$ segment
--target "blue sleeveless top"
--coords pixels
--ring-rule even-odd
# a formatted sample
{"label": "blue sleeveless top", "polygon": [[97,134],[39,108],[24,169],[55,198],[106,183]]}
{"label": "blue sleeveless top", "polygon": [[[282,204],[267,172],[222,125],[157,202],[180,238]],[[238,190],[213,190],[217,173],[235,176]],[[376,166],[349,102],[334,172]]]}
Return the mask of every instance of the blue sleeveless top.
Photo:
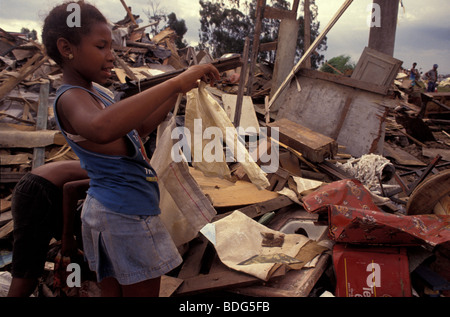
{"label": "blue sleeveless top", "polygon": [[82,89],[88,92],[103,103],[106,107],[115,102],[108,95],[99,89],[95,88],[102,98],[90,91],[82,87],[69,85],[62,85],[57,91],[53,107],[56,120],[58,126],[68,143],[79,158],[82,166],[88,173],[90,180],[90,186],[88,193],[108,208],[116,212],[131,215],[155,215],[160,214],[159,202],[160,196],[156,173],[150,165],[149,160],[146,155],[140,138],[137,131],[133,130],[126,135],[134,149],[134,153],[131,157],[125,156],[118,156],[101,154],[86,150],[68,138],[59,121],[56,105],[60,96],[69,89],[76,88]]}

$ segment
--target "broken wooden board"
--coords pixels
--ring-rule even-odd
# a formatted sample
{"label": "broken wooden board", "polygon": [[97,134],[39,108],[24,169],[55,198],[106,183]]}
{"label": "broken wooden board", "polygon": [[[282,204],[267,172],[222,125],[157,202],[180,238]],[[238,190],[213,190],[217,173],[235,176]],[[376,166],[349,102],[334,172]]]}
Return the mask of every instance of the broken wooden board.
{"label": "broken wooden board", "polygon": [[439,155],[442,157],[442,160],[449,161],[450,161],[450,150],[446,149],[432,148],[422,148],[422,155],[426,157],[433,158]]}
{"label": "broken wooden board", "polygon": [[7,224],[3,225],[0,229],[0,239],[2,239],[6,237],[11,233],[13,232],[14,226],[14,221],[12,220],[10,220]]}
{"label": "broken wooden board", "polygon": [[183,282],[183,280],[181,279],[165,275],[164,275],[162,276],[161,277],[161,281],[160,288],[159,297],[170,297],[178,288]]}
{"label": "broken wooden board", "polygon": [[0,165],[4,166],[8,165],[12,165],[29,164],[31,161],[28,154],[24,153],[20,153],[22,154],[10,155],[5,154],[7,155],[0,154]]}
{"label": "broken wooden board", "polygon": [[289,270],[282,278],[272,281],[270,281],[264,285],[258,285],[235,289],[232,291],[241,295],[256,297],[308,297],[314,286],[327,268],[330,258],[330,254],[325,253],[320,256],[316,265],[314,268],[303,268],[300,270]]}
{"label": "broken wooden board", "polygon": [[[183,296],[216,291],[233,288],[247,286],[249,285],[264,282],[259,279],[248,274],[232,270],[228,268],[224,264],[224,269],[220,271],[208,274],[200,274],[194,277],[187,278],[174,294],[177,296]],[[282,267],[272,275],[272,279],[275,279],[285,274],[285,269]]]}
{"label": "broken wooden board", "polygon": [[[345,146],[348,153],[355,157],[370,153],[378,154],[382,152],[385,134],[385,119],[394,103],[386,96],[368,91],[341,82],[345,79],[364,85],[370,84],[344,77],[326,73],[326,78],[323,78],[323,72],[302,69],[287,89],[286,96],[278,112],[276,120],[286,118],[314,131],[335,139],[338,144]],[[300,92],[298,86],[302,87]]]}
{"label": "broken wooden board", "polygon": [[[283,195],[279,195],[279,196],[273,199],[259,203],[253,204],[239,209],[241,212],[251,218],[256,218],[261,216],[269,212],[274,211],[291,205],[295,202]],[[233,211],[221,214],[214,217],[212,221],[213,222],[218,220],[231,214]]]}
{"label": "broken wooden board", "polygon": [[308,128],[286,118],[282,118],[266,125],[271,128],[279,128],[279,142],[280,142],[300,152],[307,159],[315,163],[321,163],[327,158],[331,158],[337,154],[338,148],[336,141],[331,138]]}
{"label": "broken wooden board", "polygon": [[259,190],[257,186],[250,182],[244,181],[237,181],[234,183],[230,181],[216,177],[207,177],[200,171],[194,168],[190,168],[190,172],[198,184],[205,195],[209,197],[214,207],[228,207],[249,205],[266,201],[276,198],[280,195],[268,190]]}
{"label": "broken wooden board", "polygon": [[43,147],[54,144],[57,145],[62,145],[67,144],[63,136],[60,131],[56,130],[25,131],[7,130],[0,130],[0,147],[7,148],[28,148]]}
{"label": "broken wooden board", "polygon": [[394,148],[390,145],[387,143],[384,144],[384,149],[383,156],[387,158],[391,158],[398,164],[408,166],[426,166],[427,164],[419,160],[415,157],[407,152],[398,147]]}

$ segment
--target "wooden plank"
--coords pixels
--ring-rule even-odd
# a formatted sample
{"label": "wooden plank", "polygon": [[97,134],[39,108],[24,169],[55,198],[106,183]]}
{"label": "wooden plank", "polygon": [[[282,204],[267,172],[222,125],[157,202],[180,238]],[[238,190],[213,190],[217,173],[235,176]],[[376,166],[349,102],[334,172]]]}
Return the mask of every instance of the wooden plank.
{"label": "wooden plank", "polygon": [[28,153],[21,153],[23,154],[9,155],[0,155],[0,165],[2,166],[13,165],[28,164],[30,163],[30,159],[28,155]]}
{"label": "wooden plank", "polygon": [[259,49],[260,52],[276,50],[278,45],[278,41],[272,41],[274,42],[270,42],[262,43],[260,44]]}
{"label": "wooden plank", "polygon": [[281,119],[267,125],[268,127],[275,128],[275,127],[279,128],[279,141],[284,144],[300,152],[307,159],[316,163],[321,163],[327,158],[331,158],[338,153],[338,145],[335,140],[322,134],[313,131],[305,127],[286,118]]}
{"label": "wooden plank", "polygon": [[138,79],[136,76],[127,64],[113,51],[112,50],[115,60],[118,62],[121,67],[130,78],[131,80],[138,81]]}
{"label": "wooden plank", "polygon": [[1,199],[0,202],[0,213],[2,213],[9,210],[11,207],[11,201],[5,199]]}
{"label": "wooden plank", "polygon": [[133,23],[134,25],[138,26],[130,9],[127,5],[124,0],[120,0],[123,6],[127,13],[127,14]]}
{"label": "wooden plank", "polygon": [[249,75],[247,85],[247,94],[250,95],[252,94],[253,84],[253,79],[255,70],[255,66],[257,61],[258,55],[261,50],[260,43],[261,31],[262,25],[263,11],[266,4],[266,0],[257,0],[256,9],[254,36],[251,53],[250,60]]}
{"label": "wooden plank", "polygon": [[0,226],[1,226],[8,222],[12,220],[12,213],[11,211],[8,211],[0,213]]}
{"label": "wooden plank", "polygon": [[238,89],[237,98],[234,115],[233,122],[234,125],[237,129],[240,125],[242,110],[242,106],[244,94],[246,79],[247,79],[248,61],[249,54],[250,38],[246,36],[243,55],[243,64],[241,72],[240,80]]}
{"label": "wooden plank", "polygon": [[12,232],[13,232],[14,226],[14,222],[15,221],[11,220],[9,222],[2,227],[0,229],[0,239],[2,239],[6,237]]}
{"label": "wooden plank", "polygon": [[53,144],[58,145],[62,145],[67,144],[63,136],[60,131],[54,130],[30,131],[4,130],[0,130],[0,147],[7,148],[27,148],[44,147]]}
{"label": "wooden plank", "polygon": [[304,268],[300,270],[292,270],[286,273],[284,277],[272,283],[270,281],[265,286],[261,285],[235,289],[233,292],[243,295],[255,297],[307,297],[327,267],[329,262],[330,256],[327,254],[322,254],[319,259],[318,262],[314,268]]}
{"label": "wooden plank", "polygon": [[[311,44],[311,17],[310,4],[310,0],[304,0],[304,51],[308,50]],[[305,68],[310,69],[311,67],[311,58],[307,58],[305,61]]]}
{"label": "wooden plank", "polygon": [[290,173],[282,168],[278,168],[276,172],[271,174],[268,178],[270,183],[270,186],[266,189],[277,192],[282,190],[284,188],[288,181],[290,174]]}
{"label": "wooden plank", "polygon": [[442,156],[442,160],[450,162],[450,151],[449,149],[431,148],[422,148],[422,154],[423,156],[433,158],[437,156],[437,155],[441,155]]}
{"label": "wooden plank", "polygon": [[[295,64],[296,47],[297,43],[292,40],[298,36],[300,21],[295,18],[290,19],[286,18],[281,21],[278,33],[277,41],[278,41],[274,66],[271,82],[271,89],[270,96],[273,96],[290,72]],[[276,103],[272,105],[270,111],[275,112],[277,111],[283,101],[285,94],[284,90],[281,94],[283,97],[279,99]]]}
{"label": "wooden plank", "polygon": [[[214,273],[207,274],[185,279],[183,283],[175,293],[175,295],[182,296],[191,295],[201,293],[241,287],[257,283],[262,283],[263,281],[253,276],[224,267],[224,269]],[[280,267],[272,276],[271,280],[278,278],[286,273],[284,267]]]}
{"label": "wooden plank", "polygon": [[202,260],[206,249],[208,245],[208,240],[202,235],[195,239],[191,242],[182,267],[178,275],[178,278],[183,279],[190,278],[198,275],[200,272],[202,264]]}
{"label": "wooden plank", "polygon": [[264,18],[271,19],[277,19],[281,20],[286,19],[295,19],[297,15],[297,11],[287,10],[281,9],[269,6],[265,6],[264,13]]}
{"label": "wooden plank", "polygon": [[0,177],[0,183],[16,183],[27,173],[25,172],[17,172],[3,171],[2,169]]}
{"label": "wooden plank", "polygon": [[173,277],[164,275],[161,278],[161,283],[160,288],[159,297],[170,297],[183,282],[183,281],[184,280]]}
{"label": "wooden plank", "polygon": [[[142,91],[157,85],[184,72],[188,68],[182,68],[184,69],[179,69],[155,76],[151,79],[140,81],[140,86],[128,83],[128,87],[123,87],[122,90],[125,94],[125,97],[129,97]],[[234,57],[219,59],[211,63],[221,72],[222,72],[242,66],[241,60],[239,56],[232,56]]]}
{"label": "wooden plank", "polygon": [[378,94],[385,95],[387,91],[385,87],[368,82],[357,80],[353,78],[338,75],[329,73],[322,72],[314,70],[310,70],[302,68],[299,72],[300,75],[310,78],[324,80],[332,82],[354,88],[356,88],[370,92],[373,92]]}
{"label": "wooden plank", "polygon": [[[276,198],[260,203],[254,204],[238,209],[243,213],[249,217],[254,218],[259,217],[269,212],[274,211],[292,205],[294,201],[283,195],[281,195]],[[213,222],[223,218],[229,215],[234,211],[225,213],[219,214],[214,217],[212,221]]]}
{"label": "wooden plank", "polygon": [[390,145],[387,143],[384,144],[384,149],[383,154],[385,157],[394,159],[397,164],[408,166],[426,166],[427,164],[419,160],[415,157],[407,152],[398,147],[395,148]]}
{"label": "wooden plank", "polygon": [[[36,127],[36,131],[47,130],[48,110],[49,89],[50,83],[47,79],[42,84],[41,82],[40,91],[37,118]],[[33,152],[32,170],[44,164],[45,158],[45,147],[35,147]]]}
{"label": "wooden plank", "polygon": [[253,183],[246,181],[237,181],[234,183],[230,181],[216,177],[205,177],[202,172],[193,168],[189,168],[192,175],[205,195],[209,197],[214,207],[235,207],[254,204],[270,200],[279,196],[279,194],[264,189],[260,190]]}

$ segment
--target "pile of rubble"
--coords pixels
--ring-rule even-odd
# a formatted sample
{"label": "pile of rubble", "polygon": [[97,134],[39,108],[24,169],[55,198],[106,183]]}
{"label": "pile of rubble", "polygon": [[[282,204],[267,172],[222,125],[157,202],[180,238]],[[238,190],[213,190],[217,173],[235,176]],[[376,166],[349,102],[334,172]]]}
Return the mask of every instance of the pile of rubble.
{"label": "pile of rubble", "polygon": [[[380,54],[376,56],[392,65],[386,74],[369,73],[373,70],[357,66],[350,78],[301,68],[284,93],[282,102],[269,108],[264,102],[269,95],[273,68],[265,63],[254,65],[252,95],[239,95],[239,88],[246,83],[245,76],[240,76],[244,60],[237,54],[214,60],[206,51],[197,52],[191,47],[180,50],[175,47],[175,31],[166,29],[151,39],[130,17],[113,26],[115,64],[114,75],[105,86],[117,100],[128,97],[177,75],[191,65],[212,62],[223,75],[215,88],[206,88],[210,98],[221,107],[231,123],[238,116],[244,128],[267,129],[266,139],[258,141],[267,155],[276,160],[277,168],[266,173],[267,186],[262,189],[254,182],[245,165],[237,160],[226,163],[230,175],[207,176],[193,165],[180,167],[180,173],[188,171],[191,189],[215,216],[179,245],[184,261],[182,265],[162,278],[161,296],[181,296],[221,292],[230,292],[247,296],[293,297],[348,296],[449,296],[450,234],[450,122],[449,118],[450,93],[424,93],[418,86],[412,87],[398,71],[401,64]],[[0,29],[0,199],[0,293],[6,288],[11,259],[13,222],[10,209],[12,190],[23,175],[34,167],[53,161],[78,159],[55,126],[52,105],[56,89],[61,83],[61,69],[43,53],[39,43]],[[93,279],[84,279],[81,288],[58,290],[53,285],[54,257],[61,243],[54,240],[37,296],[99,296],[98,288]],[[189,110],[189,99],[184,99],[176,121],[178,125],[188,124],[185,115]],[[364,64],[369,57],[365,49],[358,64]],[[147,148],[151,154],[155,151],[154,142],[148,141]],[[248,134],[245,139],[247,151],[252,151]],[[259,169],[264,167],[263,160],[255,162]]]}

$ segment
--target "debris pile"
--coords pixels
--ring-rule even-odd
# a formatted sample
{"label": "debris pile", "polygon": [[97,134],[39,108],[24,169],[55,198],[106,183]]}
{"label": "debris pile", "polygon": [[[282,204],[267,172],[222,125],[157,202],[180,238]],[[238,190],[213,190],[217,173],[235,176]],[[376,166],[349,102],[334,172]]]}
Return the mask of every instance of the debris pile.
{"label": "debris pile", "polygon": [[[183,98],[167,123],[169,127],[188,127],[196,117],[206,120],[208,113],[220,114],[224,129],[232,127],[237,118],[245,133],[234,133],[233,140],[225,139],[224,164],[200,166],[188,158],[178,163],[165,161],[160,149],[174,146],[151,141],[168,142],[162,128],[145,144],[154,164],[162,169],[169,165],[190,192],[189,198],[206,214],[209,221],[196,223],[193,232],[170,230],[173,217],[164,215],[178,213],[177,219],[191,224],[198,215],[188,215],[192,210],[167,172],[161,180],[165,189],[161,196],[162,217],[174,237],[184,261],[180,267],[163,277],[160,296],[180,296],[227,292],[248,296],[293,297],[348,296],[450,296],[450,232],[450,146],[449,93],[424,93],[420,86],[412,87],[398,71],[402,62],[366,49],[351,77],[337,75],[301,68],[286,89],[279,106],[270,109],[264,102],[270,91],[273,68],[263,63],[252,65],[252,95],[238,94],[249,72],[242,74],[246,60],[235,54],[214,60],[206,51],[197,52],[191,47],[180,50],[175,47],[175,32],[167,28],[150,40],[129,13],[125,19],[113,25],[115,64],[114,75],[105,87],[119,101],[177,75],[193,64],[212,62],[224,76],[214,88],[203,86]],[[0,293],[3,297],[8,287],[13,225],[11,210],[12,189],[22,176],[34,167],[53,161],[78,159],[55,126],[52,106],[56,88],[61,84],[61,72],[58,66],[44,54],[42,45],[0,29],[0,199]],[[100,296],[94,279],[87,277],[79,288],[57,288],[54,284],[54,260],[61,241],[53,241],[37,296]],[[374,57],[391,65],[381,73],[362,65]],[[227,155],[234,144],[239,148],[246,160]],[[199,144],[194,141],[192,145],[212,146],[218,143]]]}

